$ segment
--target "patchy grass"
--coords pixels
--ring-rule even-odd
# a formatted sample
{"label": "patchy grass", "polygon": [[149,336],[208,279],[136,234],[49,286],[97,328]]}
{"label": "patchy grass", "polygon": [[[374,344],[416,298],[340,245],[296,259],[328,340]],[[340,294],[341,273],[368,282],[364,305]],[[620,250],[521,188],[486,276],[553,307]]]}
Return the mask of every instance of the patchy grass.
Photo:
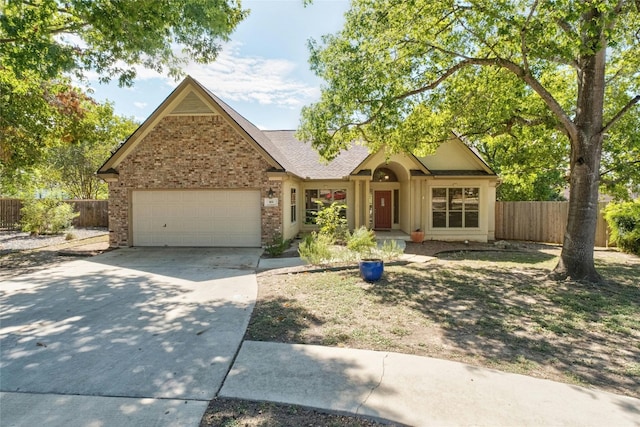
{"label": "patchy grass", "polygon": [[608,251],[596,252],[597,267],[609,283],[599,286],[573,282],[553,282],[545,277],[558,261],[553,251],[452,252],[424,265],[387,266],[382,280],[372,285],[360,279],[356,267],[335,271],[311,271],[295,274],[259,276],[259,298],[245,338],[255,340],[326,345],[399,352],[447,359],[574,384],[591,386],[640,398],[640,258]]}

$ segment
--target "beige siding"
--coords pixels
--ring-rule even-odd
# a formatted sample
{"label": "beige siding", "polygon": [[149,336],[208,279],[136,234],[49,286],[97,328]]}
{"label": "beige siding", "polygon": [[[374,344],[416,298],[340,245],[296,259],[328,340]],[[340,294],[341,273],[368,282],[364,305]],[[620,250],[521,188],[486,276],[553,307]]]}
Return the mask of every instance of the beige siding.
{"label": "beige siding", "polygon": [[[299,233],[301,225],[304,221],[304,194],[301,190],[301,186],[298,182],[291,180],[283,181],[283,194],[281,198],[283,202],[282,209],[283,215],[283,232],[282,234],[284,239],[292,239]],[[291,190],[296,189],[296,221],[292,223],[291,214]]]}
{"label": "beige siding", "polygon": [[429,170],[484,170],[478,160],[468,148],[461,142],[457,140],[450,140],[439,145],[434,154],[419,158]]}
{"label": "beige siding", "polygon": [[[428,180],[427,187],[425,216],[423,220],[426,225],[425,230],[425,239],[430,240],[460,241],[464,240],[485,242],[489,240],[489,234],[490,228],[489,223],[492,218],[492,206],[495,202],[495,184],[486,179],[478,179],[466,178],[434,179]],[[434,228],[432,225],[432,212],[431,207],[432,193],[432,189],[437,187],[456,188],[465,188],[474,187],[479,188],[479,228]]]}

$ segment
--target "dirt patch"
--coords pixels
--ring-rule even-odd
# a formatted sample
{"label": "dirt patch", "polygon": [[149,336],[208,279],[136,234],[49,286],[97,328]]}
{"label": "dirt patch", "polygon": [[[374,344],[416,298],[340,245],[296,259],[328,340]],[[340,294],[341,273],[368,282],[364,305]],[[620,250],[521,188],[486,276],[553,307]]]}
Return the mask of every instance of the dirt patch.
{"label": "dirt patch", "polygon": [[6,251],[0,255],[0,280],[34,272],[70,261],[80,257],[91,257],[109,250],[108,235],[100,235],[100,236],[61,242],[54,245],[25,250],[14,250]]}
{"label": "dirt patch", "polygon": [[456,242],[434,241],[425,241],[421,243],[407,242],[404,253],[428,256],[433,256],[448,252],[487,251],[515,250],[524,251],[557,250],[562,249],[559,245],[530,242],[510,241],[484,242]]}
{"label": "dirt patch", "polygon": [[302,426],[325,427],[369,427],[386,425],[391,426],[400,426],[399,424],[385,423],[383,424],[370,419],[339,414],[334,414],[313,409],[294,405],[277,404],[268,402],[254,402],[242,400],[216,398],[211,401],[199,427],[227,426],[258,427],[298,427]]}

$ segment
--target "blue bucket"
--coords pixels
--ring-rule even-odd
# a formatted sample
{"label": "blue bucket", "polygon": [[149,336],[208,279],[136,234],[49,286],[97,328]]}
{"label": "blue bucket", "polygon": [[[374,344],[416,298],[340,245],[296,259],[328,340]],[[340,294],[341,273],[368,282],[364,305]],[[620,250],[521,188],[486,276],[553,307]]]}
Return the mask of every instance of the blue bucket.
{"label": "blue bucket", "polygon": [[380,279],[383,273],[384,267],[383,261],[378,259],[364,259],[359,262],[359,266],[360,274],[363,279],[368,282],[374,282]]}

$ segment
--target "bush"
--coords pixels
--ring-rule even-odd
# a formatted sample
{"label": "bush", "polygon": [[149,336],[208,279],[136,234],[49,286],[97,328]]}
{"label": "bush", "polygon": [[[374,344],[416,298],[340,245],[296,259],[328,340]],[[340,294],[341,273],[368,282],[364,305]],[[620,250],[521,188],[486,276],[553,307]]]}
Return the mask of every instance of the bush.
{"label": "bush", "polygon": [[348,237],[347,242],[347,248],[352,251],[358,253],[361,257],[366,255],[371,252],[372,249],[376,247],[375,233],[363,226],[356,230]]}
{"label": "bush", "polygon": [[43,199],[38,199],[24,200],[21,212],[21,227],[22,231],[29,232],[36,235],[43,234],[58,234],[71,227],[72,220],[80,214],[73,211],[73,206],[58,199],[48,198]]}
{"label": "bush", "polygon": [[606,206],[604,210],[604,217],[611,231],[610,242],[615,244],[622,251],[635,254],[640,256],[640,198],[634,201],[621,203],[611,203]]}
{"label": "bush", "polygon": [[314,232],[304,237],[305,238],[299,243],[298,251],[301,258],[310,264],[317,265],[325,263],[332,259],[332,253],[330,247],[333,243],[329,236],[319,233]]}
{"label": "bush", "polygon": [[267,253],[271,256],[276,257],[281,255],[290,245],[290,241],[284,239],[282,235],[278,233],[278,234],[274,235],[271,241],[265,249]]}
{"label": "bush", "polygon": [[385,240],[381,248],[378,250],[383,260],[391,260],[399,258],[404,252],[398,245],[397,240]]}
{"label": "bush", "polygon": [[330,206],[322,208],[316,215],[316,223],[319,228],[319,233],[329,237],[332,243],[337,242],[343,242],[348,234],[348,224],[343,212],[346,208],[346,205],[334,201]]}

